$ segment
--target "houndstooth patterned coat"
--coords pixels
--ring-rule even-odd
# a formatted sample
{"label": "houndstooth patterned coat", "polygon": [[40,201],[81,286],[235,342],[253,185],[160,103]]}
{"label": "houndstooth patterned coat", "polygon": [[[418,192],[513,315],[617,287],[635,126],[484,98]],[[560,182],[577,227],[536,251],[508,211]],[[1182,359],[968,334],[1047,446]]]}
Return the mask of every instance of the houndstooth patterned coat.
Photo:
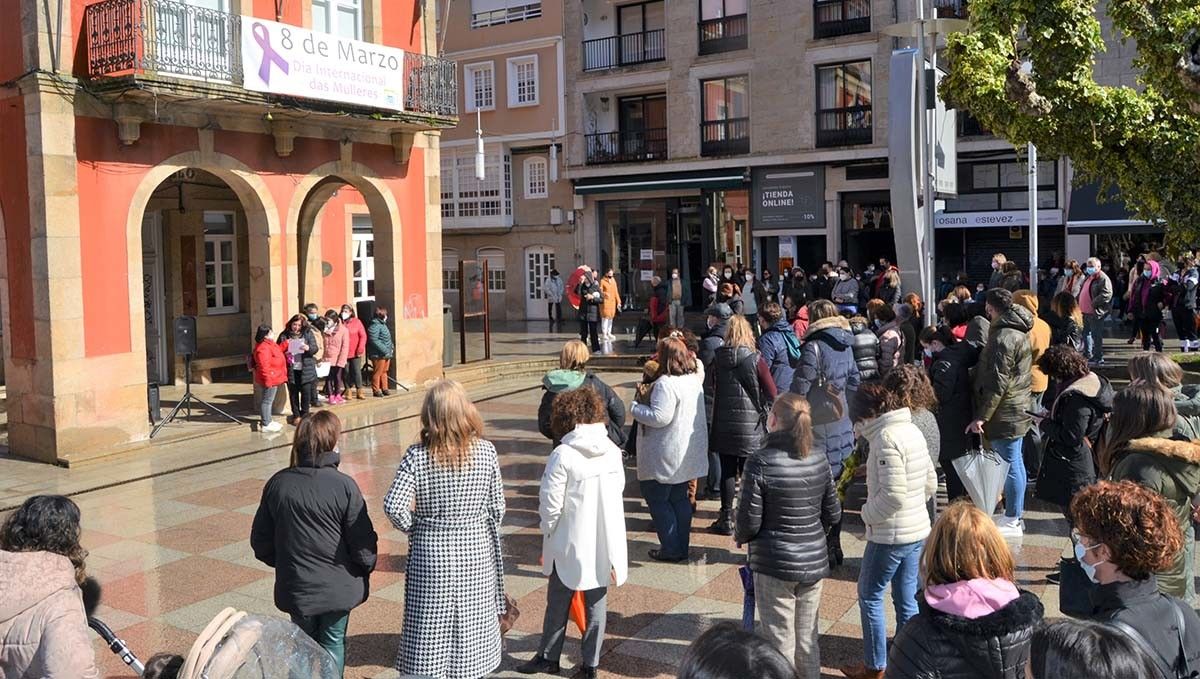
{"label": "houndstooth patterned coat", "polygon": [[505,611],[499,526],[506,508],[495,446],[483,439],[471,443],[471,463],[459,471],[434,465],[424,444],[409,447],[384,502],[384,511],[396,528],[409,534],[409,552],[406,570],[404,619],[396,668],[402,674],[451,679],[477,679],[494,671],[501,662],[501,641],[498,616]]}

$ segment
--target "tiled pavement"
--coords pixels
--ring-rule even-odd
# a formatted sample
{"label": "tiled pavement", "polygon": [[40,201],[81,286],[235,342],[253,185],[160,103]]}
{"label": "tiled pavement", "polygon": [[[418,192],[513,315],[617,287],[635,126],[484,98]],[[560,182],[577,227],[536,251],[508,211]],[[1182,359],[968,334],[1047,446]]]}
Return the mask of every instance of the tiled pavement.
{"label": "tiled pavement", "polygon": [[[196,634],[224,605],[274,616],[272,571],[254,561],[246,540],[263,482],[287,462],[287,450],[279,449],[78,495],[83,510],[90,570],[104,585],[104,602],[100,614],[143,659],[158,651],[186,652]],[[602,662],[602,677],[671,677],[691,640],[717,620],[741,620],[742,593],[736,567],[743,558],[728,540],[702,531],[715,517],[715,503],[705,503],[696,518],[691,564],[669,565],[648,561],[646,553],[655,543],[649,519],[631,473],[626,502],[631,559],[629,583],[610,591],[608,629]],[[535,415],[540,393],[528,379],[529,390],[479,402],[490,438],[500,451],[509,507],[504,523],[507,589],[517,600],[523,615],[507,639],[507,653],[499,677],[519,677],[510,669],[532,654],[541,625],[546,587],[538,565],[537,488],[549,444],[536,432]],[[405,536],[391,528],[382,512],[382,499],[405,447],[416,435],[412,419],[363,428],[345,436],[342,468],[360,483],[379,534],[381,554],[369,601],[351,613],[347,677],[394,677],[393,665],[403,613]],[[827,668],[859,658],[861,648],[855,577],[864,542],[856,510],[862,499],[850,502],[845,534],[846,562],[825,584],[820,619],[822,658]],[[1036,506],[1028,517],[1030,533],[1018,546],[1020,584],[1043,596],[1049,613],[1056,613],[1056,590],[1042,579],[1066,543],[1064,521]],[[97,655],[109,676],[129,676],[129,672],[97,641]],[[629,397],[635,375],[609,375],[623,397]],[[578,657],[577,632],[572,628],[563,663],[574,664]]]}

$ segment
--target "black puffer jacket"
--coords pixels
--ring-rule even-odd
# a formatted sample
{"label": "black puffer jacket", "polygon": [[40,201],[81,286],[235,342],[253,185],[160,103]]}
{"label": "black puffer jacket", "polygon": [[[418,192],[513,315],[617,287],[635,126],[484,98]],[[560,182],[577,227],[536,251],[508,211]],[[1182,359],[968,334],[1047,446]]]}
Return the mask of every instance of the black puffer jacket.
{"label": "black puffer jacket", "polygon": [[717,349],[724,345],[724,338],[728,330],[729,320],[720,320],[717,325],[706,330],[701,337],[697,356],[703,365],[706,373],[711,372]]}
{"label": "black puffer jacket", "polygon": [[591,388],[600,395],[605,404],[608,417],[607,428],[609,437],[617,446],[624,446],[626,439],[625,427],[626,415],[625,404],[613,389],[591,371],[587,372],[583,375],[581,383],[577,384],[575,379],[563,380],[563,376],[575,371],[555,370],[548,374],[543,380],[544,393],[539,406],[538,415],[539,430],[546,438],[551,439],[554,447],[558,446],[560,441],[554,437],[551,425],[553,401],[557,394],[583,387]]}
{"label": "black puffer jacket", "polygon": [[940,437],[940,457],[943,464],[965,454],[970,446],[970,436],[964,432],[972,420],[973,410],[970,371],[978,361],[980,345],[964,340],[947,347],[933,357],[929,372],[932,385],[939,404],[936,414]]}
{"label": "black puffer jacket", "polygon": [[854,359],[858,367],[861,380],[865,382],[879,379],[879,339],[866,324],[852,323],[851,328],[853,333],[852,348]]}
{"label": "black puffer jacket", "polygon": [[1096,481],[1096,471],[1093,450],[1099,439],[1100,430],[1107,414],[1112,412],[1114,391],[1108,381],[1101,375],[1091,372],[1066,385],[1055,399],[1049,416],[1040,423],[1044,450],[1035,495],[1040,499],[1066,507],[1075,492]]}
{"label": "black puffer jacket", "polygon": [[795,445],[790,433],[776,432],[769,435],[765,446],[749,458],[744,469],[736,516],[735,539],[740,544],[748,544],[751,571],[791,582],[813,584],[830,574],[826,535],[826,529],[840,522],[841,511],[829,465],[824,455],[815,452],[803,458],[795,458]]}
{"label": "black puffer jacket", "polygon": [[252,526],[250,542],[256,559],[275,569],[274,597],[277,608],[286,613],[308,616],[351,610],[366,600],[369,592],[369,574],[375,569],[377,554],[377,537],[356,481],[337,469],[341,457],[336,451],[319,454],[316,460],[277,472],[266,484]]}
{"label": "black puffer jacket", "polygon": [[712,422],[709,439],[709,450],[720,454],[746,457],[761,447],[765,433],[765,406],[768,395],[759,383],[758,373],[759,353],[746,347],[721,346],[717,351],[712,373],[713,389]]}
{"label": "black puffer jacket", "polygon": [[894,639],[888,658],[887,679],[1024,679],[1032,634],[1042,620],[1044,610],[1038,596],[1022,590],[1019,597],[1000,610],[976,619],[969,619],[941,612],[928,605],[922,592],[918,594],[919,614],[901,628]]}

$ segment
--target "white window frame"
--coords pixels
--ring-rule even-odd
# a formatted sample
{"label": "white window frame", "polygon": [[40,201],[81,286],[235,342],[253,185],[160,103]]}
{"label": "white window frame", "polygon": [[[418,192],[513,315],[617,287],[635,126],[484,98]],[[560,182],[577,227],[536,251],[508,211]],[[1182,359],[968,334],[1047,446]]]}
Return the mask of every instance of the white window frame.
{"label": "white window frame", "polygon": [[[449,248],[444,248],[442,252],[442,285],[443,291],[457,292],[461,292],[461,282],[459,279],[458,258],[458,254],[457,250]],[[453,267],[447,267],[448,256],[453,262]]]}
{"label": "white window frame", "polygon": [[[538,54],[515,57],[511,57],[506,60],[507,67],[508,108],[516,108],[536,106],[540,104],[540,82]],[[531,66],[533,70],[532,90],[533,94],[532,99],[520,100],[520,81],[518,74],[520,66]]]}
{"label": "white window frame", "polygon": [[[233,234],[204,234],[203,261],[202,270],[206,315],[214,315],[235,314],[240,312],[240,305],[236,214],[232,211],[219,211],[211,210],[204,213],[228,215],[233,226]],[[221,265],[226,262],[220,255],[221,243],[229,243],[233,277],[233,281],[225,281]],[[232,285],[232,305],[222,304],[222,288]],[[219,303],[215,306],[209,306],[207,293],[210,287],[215,288],[214,299]],[[213,265],[213,274],[214,285],[209,286],[207,282],[208,267]],[[211,242],[215,259],[210,262],[207,255],[208,246]]]}
{"label": "white window frame", "polygon": [[[374,248],[374,235],[372,230],[352,230],[351,239],[351,296],[354,302],[365,301],[372,301],[376,298],[370,291],[370,284],[375,281],[375,257],[367,254],[368,247]],[[361,276],[354,276],[354,263],[359,263]],[[362,285],[362,295],[355,295],[355,285]]]}
{"label": "white window frame", "polygon": [[[494,293],[506,293],[506,253],[502,248],[491,246],[479,248],[475,253],[478,260],[488,262],[488,291]],[[498,260],[503,265],[495,268],[491,265]]]}
{"label": "white window frame", "polygon": [[[543,199],[548,197],[549,173],[549,164],[547,158],[540,156],[534,156],[526,159],[523,163],[524,199]],[[540,177],[535,177],[535,168],[540,167]],[[534,179],[540,179],[540,190],[539,185]]]}
{"label": "white window frame", "polygon": [[[362,0],[311,0],[312,28],[317,31],[316,16],[319,12],[324,14],[325,18],[326,33],[331,35],[358,40],[364,40],[363,17],[363,5]],[[343,36],[336,31],[340,24],[338,20],[339,14],[342,9],[352,10],[355,17],[355,36]]]}
{"label": "white window frame", "polygon": [[474,178],[475,157],[473,146],[443,147],[441,151],[441,174],[440,181],[441,215],[444,228],[465,227],[508,227],[513,225],[513,197],[511,156],[500,144],[485,147],[485,180],[480,182]]}
{"label": "white window frame", "polygon": [[[466,112],[471,113],[478,111],[494,111],[496,107],[496,78],[494,62],[488,61],[486,62],[478,62],[464,65],[464,107]],[[476,98],[475,86],[476,82],[476,74],[485,70],[491,74],[491,99],[490,104],[480,106]]]}

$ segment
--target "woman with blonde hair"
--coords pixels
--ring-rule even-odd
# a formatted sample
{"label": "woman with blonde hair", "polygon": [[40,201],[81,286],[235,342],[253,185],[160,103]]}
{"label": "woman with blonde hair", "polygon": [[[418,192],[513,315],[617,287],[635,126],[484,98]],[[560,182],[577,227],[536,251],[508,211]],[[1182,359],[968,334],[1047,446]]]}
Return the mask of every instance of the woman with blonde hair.
{"label": "woman with blonde hair", "polygon": [[730,319],[723,345],[717,349],[711,372],[705,376],[713,392],[712,422],[710,428],[710,451],[720,456],[720,515],[708,530],[719,535],[732,535],[733,496],[746,458],[761,446],[766,434],[766,412],[778,393],[767,363],[757,350],[753,331],[744,316],[735,315]]}
{"label": "woman with blonde hair", "polygon": [[769,433],[764,447],[752,454],[745,466],[738,505],[735,539],[739,544],[748,544],[749,567],[754,574],[756,608],[759,616],[760,633],[786,656],[793,657],[797,679],[818,679],[821,667],[817,622],[823,580],[831,573],[827,553],[826,532],[840,521],[841,509],[827,461],[819,454],[813,455],[813,431],[809,402],[799,395],[787,393],[777,398],[765,422]]}
{"label": "woman with blonde hair", "polygon": [[428,390],[420,415],[420,442],[409,446],[384,501],[384,511],[395,527],[409,535],[409,552],[406,570],[404,621],[396,667],[401,674],[468,679],[488,675],[501,664],[500,616],[506,612],[499,527],[505,510],[503,487],[495,446],[483,438],[483,420],[461,384],[451,380],[439,380]]}
{"label": "woman with blonde hair", "polygon": [[598,393],[605,404],[608,417],[606,425],[609,437],[619,447],[627,442],[624,428],[626,417],[625,404],[611,387],[587,367],[591,354],[586,344],[579,340],[573,339],[566,342],[560,351],[558,368],[548,371],[543,378],[542,385],[544,391],[538,412],[538,430],[556,446],[560,442],[553,432],[551,419],[553,402],[558,395],[581,388],[589,388]]}
{"label": "woman with blonde hair", "polygon": [[982,676],[1003,679],[1023,679],[1029,654],[1030,640],[1043,619],[1044,608],[1036,594],[1018,589],[1014,582],[1015,563],[1009,548],[990,517],[967,501],[954,502],[937,520],[925,544],[921,566],[923,589],[918,598],[919,613],[899,629],[889,653],[887,672],[889,679],[922,679],[926,677],[953,677]]}
{"label": "woman with blonde hair", "polygon": [[688,559],[693,511],[688,495],[689,482],[708,475],[708,432],[703,389],[704,376],[703,369],[682,338],[671,336],[658,341],[659,376],[650,388],[649,403],[633,403],[632,416],[642,426],[638,435],[637,477],[661,546],[649,551],[650,559],[678,564]]}

